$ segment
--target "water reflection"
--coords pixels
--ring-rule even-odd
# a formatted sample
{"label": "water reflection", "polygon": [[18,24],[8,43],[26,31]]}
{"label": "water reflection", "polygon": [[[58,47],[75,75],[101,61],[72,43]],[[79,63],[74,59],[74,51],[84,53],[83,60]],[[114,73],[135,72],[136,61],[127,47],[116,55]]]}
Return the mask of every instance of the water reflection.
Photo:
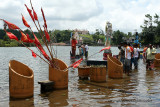
{"label": "water reflection", "polygon": [[48,99],[49,103],[48,105],[51,107],[62,106],[67,106],[68,104],[67,100],[68,98],[68,90],[56,90],[52,92],[51,92],[48,94],[41,94],[40,96],[44,99]]}
{"label": "water reflection", "polygon": [[10,99],[9,106],[12,107],[34,107],[34,96],[33,98],[25,99],[17,100],[19,99]]}

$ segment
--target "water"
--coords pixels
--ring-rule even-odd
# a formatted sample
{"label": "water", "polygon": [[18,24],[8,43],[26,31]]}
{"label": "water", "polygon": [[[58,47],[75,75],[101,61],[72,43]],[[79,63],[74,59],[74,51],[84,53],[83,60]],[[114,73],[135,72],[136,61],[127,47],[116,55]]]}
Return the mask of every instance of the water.
{"label": "water", "polygon": [[[37,81],[48,80],[48,65],[43,61],[39,58],[33,58],[30,51],[23,47],[12,47],[14,48],[6,47],[1,47],[0,50],[0,89],[0,107],[4,107],[8,106],[13,107],[47,107],[66,106],[70,107],[71,106],[78,106],[85,107],[96,106],[94,107],[105,106],[143,106],[147,107],[154,106],[160,106],[160,77],[159,79],[160,73],[160,68],[158,68],[154,71],[146,71],[145,66],[142,59],[139,60],[138,65],[139,63],[138,70],[132,70],[131,76],[124,75],[124,79],[111,79],[107,77],[107,83],[96,83],[87,81],[83,81],[79,80],[78,75],[77,69],[69,69],[69,75],[68,90],[57,90],[43,94],[40,93],[40,86]],[[9,97],[9,69],[8,65],[10,60],[17,60],[29,66],[34,72],[34,97],[32,98],[20,100],[11,100]],[[68,66],[76,60],[70,60],[70,46],[57,46],[57,57],[62,60],[63,60]],[[104,47],[93,47],[89,46],[89,56],[97,52]],[[103,52],[98,54],[90,58],[101,60],[103,57]],[[112,47],[112,53],[116,55],[119,52],[117,47]],[[33,46],[32,48],[36,53],[36,50]]]}

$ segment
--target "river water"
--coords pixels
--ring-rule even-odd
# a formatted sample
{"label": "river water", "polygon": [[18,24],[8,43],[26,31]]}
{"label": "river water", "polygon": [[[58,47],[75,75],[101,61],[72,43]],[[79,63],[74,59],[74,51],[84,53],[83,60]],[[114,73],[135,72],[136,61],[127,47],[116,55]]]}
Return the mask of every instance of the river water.
{"label": "river water", "polygon": [[[0,47],[0,107],[45,107],[67,106],[68,107],[72,106],[89,107],[91,106],[96,107],[105,106],[103,107],[122,106],[139,106],[146,107],[155,106],[160,107],[160,68],[156,68],[156,70],[152,71],[146,71],[145,65],[142,59],[138,60],[139,67],[138,65],[138,70],[132,70],[131,76],[124,75],[124,79],[111,79],[107,77],[107,83],[98,83],[90,82],[89,80],[85,81],[79,80],[78,73],[77,69],[69,69],[69,74],[68,89],[64,90],[57,90],[43,94],[40,93],[40,86],[37,81],[48,80],[48,66],[45,62],[38,58],[33,58],[30,51],[23,47]],[[29,66],[34,72],[34,97],[32,98],[20,100],[11,100],[9,97],[9,69],[8,65],[10,60],[17,60]],[[70,46],[58,46],[54,48],[57,49],[57,57],[62,60],[68,65],[69,65],[75,61],[70,59]],[[97,52],[104,47],[95,47],[89,46],[89,56]],[[92,59],[103,60],[103,52],[98,54],[97,54],[90,58]],[[119,52],[117,47],[111,47],[112,53],[116,55]],[[36,53],[38,51],[33,47],[31,47]]]}

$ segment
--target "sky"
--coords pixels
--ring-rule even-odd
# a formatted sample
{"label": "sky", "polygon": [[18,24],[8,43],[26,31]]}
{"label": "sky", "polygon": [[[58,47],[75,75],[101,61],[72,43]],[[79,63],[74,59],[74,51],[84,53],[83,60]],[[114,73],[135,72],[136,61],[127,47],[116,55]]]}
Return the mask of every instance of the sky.
{"label": "sky", "polygon": [[[53,29],[64,30],[69,29],[71,30],[76,29],[85,30],[89,30],[90,33],[94,33],[96,29],[101,29],[104,31],[107,20],[108,21],[113,24],[112,25],[113,31],[119,30],[126,33],[131,32],[135,32],[135,28],[138,32],[141,32],[140,24],[142,26],[144,21],[146,13],[147,14],[154,16],[156,12],[159,16],[160,14],[160,0],[32,0],[32,2],[34,9],[38,15],[39,20],[41,25],[43,25],[43,20],[41,12],[41,6],[43,9],[46,17],[48,28],[48,30],[55,30]],[[30,4],[30,0],[0,0],[0,18],[8,21],[15,24],[23,30],[27,28],[23,25],[22,18],[21,14],[23,14],[29,25],[31,25],[32,29],[36,32],[36,28],[29,15],[24,4],[25,4],[30,8],[31,8]],[[0,29],[2,28],[3,30],[3,21],[0,21]]]}

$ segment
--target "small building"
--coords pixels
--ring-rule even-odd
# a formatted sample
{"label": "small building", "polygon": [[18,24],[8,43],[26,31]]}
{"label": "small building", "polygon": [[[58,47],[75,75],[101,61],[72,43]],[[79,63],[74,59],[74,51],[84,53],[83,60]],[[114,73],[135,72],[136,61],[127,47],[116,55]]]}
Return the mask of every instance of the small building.
{"label": "small building", "polygon": [[83,35],[88,34],[89,34],[89,31],[87,30],[81,30],[75,29],[74,32],[78,32],[78,34],[85,34]]}

